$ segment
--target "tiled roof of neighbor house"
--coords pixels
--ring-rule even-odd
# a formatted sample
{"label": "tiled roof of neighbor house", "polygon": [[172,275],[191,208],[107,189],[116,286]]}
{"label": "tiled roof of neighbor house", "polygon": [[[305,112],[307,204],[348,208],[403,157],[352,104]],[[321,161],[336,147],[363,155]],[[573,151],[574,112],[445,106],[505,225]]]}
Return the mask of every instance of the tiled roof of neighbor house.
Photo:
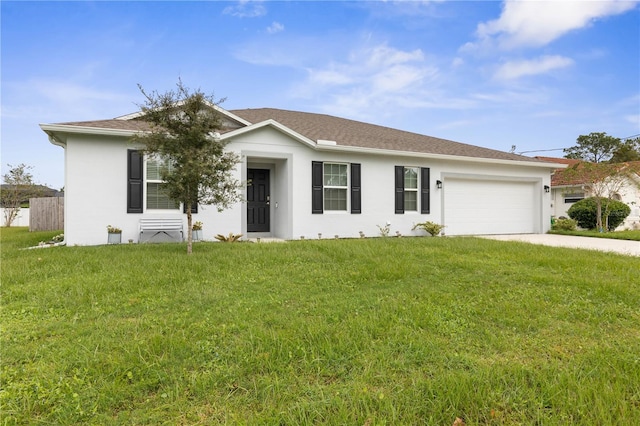
{"label": "tiled roof of neighbor house", "polygon": [[[253,124],[271,119],[304,136],[313,141],[324,140],[335,141],[338,146],[343,146],[398,151],[479,158],[543,163],[544,161],[529,157],[414,133],[377,125],[321,114],[292,111],[268,108],[231,110],[229,112]],[[58,123],[59,125],[130,131],[144,131],[150,129],[150,125],[140,117],[126,119],[121,118],[115,119]]]}
{"label": "tiled roof of neighbor house", "polygon": [[[551,187],[581,185],[586,183],[583,177],[573,171],[581,166],[580,165],[585,162],[581,160],[561,158],[545,157],[538,156],[534,158],[554,163],[560,163],[569,165],[566,169],[556,169],[551,178]],[[634,162],[618,163],[619,166],[632,170],[635,174],[640,174],[640,161],[632,161]],[[615,164],[610,166],[615,166]]]}
{"label": "tiled roof of neighbor house", "polygon": [[582,160],[552,157],[536,156],[536,159],[553,163],[567,164],[569,166],[565,169],[555,169],[555,170],[551,177],[551,187],[563,186],[578,185],[584,183],[570,172],[565,172],[572,167],[570,166],[576,165],[582,162]]}
{"label": "tiled roof of neighbor house", "polygon": [[272,119],[312,140],[327,140],[334,141],[340,146],[345,146],[447,155],[518,161],[538,161],[533,158],[424,135],[332,116],[323,114],[309,113],[267,108],[254,109],[231,110],[232,113],[254,124],[265,120]]}
{"label": "tiled roof of neighbor house", "polygon": [[535,156],[536,159],[553,163],[558,163],[570,165],[576,164],[581,162],[583,160],[573,159],[563,158],[551,157],[539,156]]}

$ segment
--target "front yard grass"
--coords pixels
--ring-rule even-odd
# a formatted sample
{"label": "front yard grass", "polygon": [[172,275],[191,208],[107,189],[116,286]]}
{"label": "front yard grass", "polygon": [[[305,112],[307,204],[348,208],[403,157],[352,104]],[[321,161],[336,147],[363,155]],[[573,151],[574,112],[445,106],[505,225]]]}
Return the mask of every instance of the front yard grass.
{"label": "front yard grass", "polygon": [[625,240],[640,241],[640,230],[627,230],[623,231],[603,232],[599,232],[596,230],[579,230],[571,231],[553,230],[548,233],[562,235],[584,236],[589,237],[600,238],[617,239]]}
{"label": "front yard grass", "polygon": [[2,307],[0,416],[3,424],[181,424],[185,425],[256,424],[451,425],[456,417],[464,418],[468,425],[555,424],[607,425],[640,424],[640,258],[620,255],[474,238],[391,238],[295,241],[282,244],[198,243],[189,257],[183,244],[100,246],[18,250],[19,246],[33,245],[57,233],[29,234],[25,229],[2,229]]}

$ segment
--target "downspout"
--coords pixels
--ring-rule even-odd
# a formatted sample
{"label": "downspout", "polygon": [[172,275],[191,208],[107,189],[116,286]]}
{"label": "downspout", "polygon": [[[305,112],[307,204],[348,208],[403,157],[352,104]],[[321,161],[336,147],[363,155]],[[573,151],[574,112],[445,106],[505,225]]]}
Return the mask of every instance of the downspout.
{"label": "downspout", "polygon": [[[67,169],[66,164],[66,143],[59,139],[55,137],[52,133],[46,132],[48,135],[49,142],[54,145],[59,146],[65,150],[64,178],[64,187],[66,192],[67,187],[66,170]],[[67,199],[65,193],[64,198],[64,212],[63,217],[64,225],[63,229],[64,235],[63,241],[58,244],[60,245],[67,246],[66,235],[66,227],[67,221],[66,217],[67,213]]]}

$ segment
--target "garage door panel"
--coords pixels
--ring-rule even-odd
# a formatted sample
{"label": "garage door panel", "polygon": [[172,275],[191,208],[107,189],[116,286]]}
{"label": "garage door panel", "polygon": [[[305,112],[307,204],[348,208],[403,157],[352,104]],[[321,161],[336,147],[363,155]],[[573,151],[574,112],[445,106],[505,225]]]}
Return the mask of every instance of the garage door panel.
{"label": "garage door panel", "polygon": [[535,233],[535,184],[531,182],[521,182],[493,180],[447,179],[443,185],[444,197],[444,220],[446,235],[471,235],[513,233]]}

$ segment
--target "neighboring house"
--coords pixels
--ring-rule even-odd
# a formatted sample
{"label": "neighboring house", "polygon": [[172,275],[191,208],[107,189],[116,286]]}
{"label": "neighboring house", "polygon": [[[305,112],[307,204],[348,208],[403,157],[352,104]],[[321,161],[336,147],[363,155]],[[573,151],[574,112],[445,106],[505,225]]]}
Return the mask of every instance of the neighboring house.
{"label": "neighboring house", "polygon": [[[411,231],[415,223],[430,221],[443,224],[446,235],[544,233],[549,229],[551,213],[549,195],[544,189],[550,182],[551,171],[562,166],[518,155],[326,115],[273,109],[249,109],[228,111],[215,107],[224,117],[224,127],[219,138],[229,141],[227,149],[237,152],[241,158],[236,170],[237,178],[251,183],[244,194],[245,200],[222,212],[211,206],[199,206],[193,220],[204,222],[203,233],[205,239],[212,240],[215,234],[241,233],[248,237],[270,237],[283,239],[351,237],[380,235],[379,227],[389,223],[392,235],[424,235],[423,231]],[[181,208],[162,194],[156,163],[142,157],[129,137],[149,127],[139,112],[114,119],[41,125],[52,143],[65,148],[65,236],[67,244],[93,245],[107,243],[106,225],[122,228],[122,241],[139,241],[139,223],[142,218],[182,218],[186,230],[186,218]]]}
{"label": "neighboring house", "polygon": [[[551,208],[552,216],[557,217],[568,217],[567,213],[570,207],[576,202],[588,197],[592,196],[590,189],[586,182],[581,181],[575,174],[570,171],[570,167],[580,164],[582,160],[538,156],[537,159],[554,163],[566,164],[569,169],[557,169],[552,176],[551,181]],[[620,187],[611,197],[628,205],[631,209],[631,213],[617,229],[640,229],[640,175],[636,174],[632,174],[630,178],[626,178]],[[635,162],[621,163],[621,165],[634,168],[636,170],[640,170],[640,161]]]}

